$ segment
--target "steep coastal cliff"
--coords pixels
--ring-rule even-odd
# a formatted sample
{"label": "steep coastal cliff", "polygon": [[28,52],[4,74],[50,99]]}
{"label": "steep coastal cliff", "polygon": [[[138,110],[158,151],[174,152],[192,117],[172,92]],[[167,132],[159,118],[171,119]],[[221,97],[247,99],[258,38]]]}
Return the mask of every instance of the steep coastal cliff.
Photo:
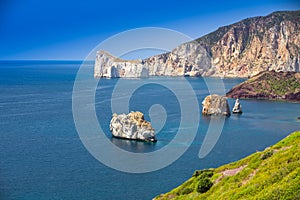
{"label": "steep coastal cliff", "polygon": [[142,60],[122,60],[113,56],[106,52],[101,50],[97,53],[94,70],[94,77],[136,77],[159,76],[207,76],[230,77],[250,77],[262,71],[270,70],[281,71],[299,71],[300,53],[300,11],[283,11],[281,12],[275,12],[267,16],[250,18],[241,21],[234,24],[222,27],[215,31],[191,42],[180,45],[171,52],[158,55]]}
{"label": "steep coastal cliff", "polygon": [[283,71],[299,71],[300,51],[300,11],[291,11],[289,12],[275,12],[264,17],[259,17],[249,18],[228,26],[221,27],[216,31],[197,39],[199,43],[206,47],[207,51],[212,55],[212,63],[217,69],[216,71],[218,75],[228,77],[247,77],[252,76],[262,71],[268,70]]}
{"label": "steep coastal cliff", "polygon": [[196,42],[189,42],[181,45],[176,48],[171,52],[150,57],[146,59],[142,60],[123,60],[111,55],[107,52],[103,51],[98,51],[95,63],[94,74],[95,77],[137,77],[160,76],[209,76],[214,74],[214,68],[211,67],[211,59],[209,55],[205,49]]}

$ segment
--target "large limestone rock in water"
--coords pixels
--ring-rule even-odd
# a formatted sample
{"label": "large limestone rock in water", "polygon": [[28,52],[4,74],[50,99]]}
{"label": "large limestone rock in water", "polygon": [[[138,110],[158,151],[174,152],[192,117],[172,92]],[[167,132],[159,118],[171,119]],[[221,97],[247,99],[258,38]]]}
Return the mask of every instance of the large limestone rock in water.
{"label": "large limestone rock in water", "polygon": [[150,142],[156,142],[157,140],[155,136],[154,130],[151,125],[151,123],[145,120],[144,117],[143,113],[136,111],[138,112],[132,112],[127,115],[126,114],[122,114],[118,115],[119,114],[114,113],[110,123],[110,132],[111,130],[113,136],[115,137],[128,139],[145,141]]}
{"label": "large limestone rock in water", "polygon": [[208,116],[213,115],[217,115],[230,116],[230,111],[228,103],[226,97],[214,94],[206,97],[202,103],[202,108],[203,106],[202,113],[202,114]]}

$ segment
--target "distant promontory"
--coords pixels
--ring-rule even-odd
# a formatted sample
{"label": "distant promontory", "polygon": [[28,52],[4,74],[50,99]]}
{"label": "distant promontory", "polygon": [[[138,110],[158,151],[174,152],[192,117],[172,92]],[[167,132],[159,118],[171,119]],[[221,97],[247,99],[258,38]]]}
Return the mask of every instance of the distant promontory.
{"label": "distant promontory", "polygon": [[100,50],[97,52],[94,69],[94,77],[105,77],[109,78],[116,77],[137,77],[160,76],[205,76],[228,77],[251,77],[262,71],[274,70],[277,71],[290,71],[299,72],[300,54],[300,10],[295,11],[285,11],[275,12],[268,15],[244,19],[236,23],[226,26],[221,27],[215,31],[193,41],[182,44],[177,47],[170,52],[139,60],[123,60],[114,56],[107,52]]}
{"label": "distant promontory", "polygon": [[229,91],[225,96],[232,98],[257,99],[282,100],[300,102],[300,73],[292,72],[277,72],[273,71],[267,71],[261,72],[255,76],[236,86]]}

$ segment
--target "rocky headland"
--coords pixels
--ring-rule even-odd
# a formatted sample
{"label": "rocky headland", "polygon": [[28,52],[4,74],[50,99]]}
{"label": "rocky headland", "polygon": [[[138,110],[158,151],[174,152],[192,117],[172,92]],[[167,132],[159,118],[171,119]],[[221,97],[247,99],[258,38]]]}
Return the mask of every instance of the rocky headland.
{"label": "rocky headland", "polygon": [[300,102],[300,73],[292,72],[278,72],[272,71],[265,71],[258,74],[231,89],[225,96],[232,98],[253,99],[259,99],[280,100],[284,100],[291,101]]}
{"label": "rocky headland", "polygon": [[97,52],[94,69],[94,77],[98,77],[117,78],[121,77],[126,78],[130,77],[131,78],[155,76],[209,76],[215,73],[213,68],[211,68],[211,60],[209,55],[205,49],[196,42],[191,42],[179,46],[171,52],[150,57],[146,59],[136,60],[123,60],[114,56],[107,52],[101,50]]}
{"label": "rocky headland", "polygon": [[97,52],[94,69],[94,77],[136,77],[159,76],[205,76],[228,77],[250,77],[255,75],[262,71],[272,70],[279,71],[294,71],[299,72],[300,52],[300,10],[296,11],[285,11],[275,12],[265,16],[249,18],[230,25],[221,27],[215,31],[195,40],[181,45],[170,52],[154,56],[140,60],[123,60],[115,57],[107,52],[101,50]]}
{"label": "rocky headland", "polygon": [[149,142],[155,142],[157,141],[153,127],[152,128],[151,123],[145,120],[144,117],[143,113],[136,111],[137,112],[132,112],[126,115],[126,114],[119,114],[114,113],[110,123],[110,132],[111,130],[113,136],[119,138],[127,139],[144,141]]}

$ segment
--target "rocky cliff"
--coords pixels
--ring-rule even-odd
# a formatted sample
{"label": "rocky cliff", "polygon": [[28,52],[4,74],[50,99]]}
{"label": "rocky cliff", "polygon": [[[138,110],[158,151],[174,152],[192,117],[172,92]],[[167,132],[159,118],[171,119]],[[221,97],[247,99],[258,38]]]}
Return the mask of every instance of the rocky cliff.
{"label": "rocky cliff", "polygon": [[294,72],[277,72],[273,71],[265,71],[258,74],[252,77],[246,81],[236,86],[229,91],[226,96],[233,98],[263,99],[280,100],[284,100],[300,102],[300,73]]}
{"label": "rocky cliff", "polygon": [[183,44],[179,46],[170,52],[150,57],[146,59],[140,60],[123,60],[111,55],[107,52],[101,50],[97,52],[94,71],[94,77],[137,77],[160,76],[209,76],[214,74],[214,68],[211,67],[211,59],[209,55],[205,49],[196,42],[188,42],[190,43]]}
{"label": "rocky cliff", "polygon": [[250,18],[241,21],[234,24],[222,27],[213,32],[193,41],[180,45],[171,52],[155,56],[142,60],[129,61],[119,59],[104,51],[98,51],[96,58],[94,74],[95,77],[136,77],[159,76],[208,76],[231,77],[249,77],[255,75],[261,71],[269,70],[282,71],[299,71],[300,53],[300,11],[284,11],[280,12],[275,12],[267,16]]}
{"label": "rocky cliff", "polygon": [[216,31],[197,39],[200,44],[206,47],[207,51],[212,55],[212,65],[216,67],[217,76],[234,77],[247,77],[252,76],[261,71],[269,70],[282,71],[299,71],[300,53],[300,11],[290,11],[288,12],[276,12],[264,17],[257,17],[246,19],[231,25],[222,27]]}

